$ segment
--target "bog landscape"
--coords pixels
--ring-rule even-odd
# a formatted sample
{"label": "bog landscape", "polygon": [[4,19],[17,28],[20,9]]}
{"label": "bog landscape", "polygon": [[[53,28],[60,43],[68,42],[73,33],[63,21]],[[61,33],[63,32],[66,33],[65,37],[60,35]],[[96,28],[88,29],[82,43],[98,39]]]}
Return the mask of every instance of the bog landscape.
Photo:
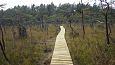
{"label": "bog landscape", "polygon": [[[55,5],[55,2],[51,2],[50,4],[44,4],[40,3],[40,5],[32,4],[30,5],[32,6],[24,5],[20,5],[20,4],[11,8],[3,9],[8,6],[6,5],[9,3],[6,3],[0,4],[0,65],[115,65],[115,1],[113,0],[92,0],[90,1],[88,0],[84,3],[85,0],[80,0],[79,3],[74,3],[72,4],[68,2],[67,4],[66,2],[63,4]],[[89,2],[94,2],[92,3]]]}

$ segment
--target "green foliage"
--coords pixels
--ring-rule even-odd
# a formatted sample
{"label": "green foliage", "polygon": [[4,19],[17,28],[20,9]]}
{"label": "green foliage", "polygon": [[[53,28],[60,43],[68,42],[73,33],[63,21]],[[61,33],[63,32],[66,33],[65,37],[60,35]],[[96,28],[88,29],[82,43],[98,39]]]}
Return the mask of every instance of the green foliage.
{"label": "green foliage", "polygon": [[[85,16],[84,20],[86,23],[91,21],[91,20],[95,22],[96,22],[96,20],[104,21],[102,19],[103,17],[102,12],[99,6],[94,4],[92,7],[90,4],[68,4],[70,3],[61,4],[58,6],[56,6],[52,3],[47,5],[43,4],[40,4],[40,6],[37,6],[33,4],[31,7],[25,6],[26,5],[20,6],[15,6],[14,8],[10,8],[6,10],[1,10],[0,13],[0,17],[6,19],[4,18],[9,18],[14,21],[18,21],[23,24],[24,21],[27,25],[29,20],[30,24],[32,22],[34,24],[38,23],[39,21],[39,25],[44,19],[47,23],[48,22],[52,23],[52,19],[54,21],[60,20],[59,22],[64,20],[64,22],[66,18],[66,20],[68,19],[72,19],[76,21],[80,19],[79,18],[81,19],[81,11],[83,8],[84,14],[84,18]],[[110,20],[114,21],[114,14],[111,13],[114,13],[115,10],[111,8],[109,12],[110,15],[108,15]],[[80,22],[79,20],[78,22]]]}
{"label": "green foliage", "polygon": [[[75,65],[111,65],[115,64],[115,47],[114,42],[111,41],[111,44],[109,45],[106,44],[105,39],[105,35],[103,30],[104,28],[99,29],[97,25],[96,27],[96,31],[95,31],[91,28],[90,28],[88,24],[85,28],[87,29],[85,29],[86,31],[85,39],[82,38],[82,31],[79,31],[80,27],[78,27],[78,23],[76,26],[74,26],[75,33],[76,32],[80,34],[73,39],[69,36],[70,32],[71,32],[70,28],[69,28],[66,26],[65,25],[66,29],[66,39],[68,44],[69,50],[70,48],[70,53],[72,57],[73,61]],[[114,38],[115,37],[114,33],[115,35],[115,30],[113,30],[115,28],[112,28],[113,31],[112,32],[112,38]]]}
{"label": "green foliage", "polygon": [[[102,11],[99,6],[94,4],[93,6],[92,6],[88,4],[68,4],[70,3],[61,4],[58,6],[57,6],[52,3],[47,5],[43,4],[40,4],[40,6],[32,5],[29,7],[24,5],[22,6],[15,6],[14,8],[10,8],[6,10],[0,10],[0,25],[3,25],[1,26],[6,27],[6,33],[4,33],[5,37],[6,44],[6,48],[7,50],[5,51],[8,57],[13,65],[42,65],[45,61],[44,60],[48,54],[49,53],[45,53],[44,50],[49,49],[52,51],[52,48],[55,46],[52,44],[45,44],[47,40],[51,39],[55,37],[59,31],[59,29],[57,29],[58,24],[63,23],[68,23],[68,22],[70,19],[74,27],[76,33],[78,33],[78,36],[77,34],[73,40],[71,37],[71,32],[69,28],[67,26],[67,40],[68,44],[74,63],[78,65],[110,65],[115,64],[115,46],[111,44],[110,45],[109,47],[105,45],[105,39],[104,26],[101,25],[103,24],[99,24],[98,21],[103,22],[105,21],[103,16]],[[17,28],[19,26],[25,26],[27,29],[27,34],[28,34],[27,38],[18,38],[18,34],[16,34],[16,38],[13,38],[13,34],[11,28],[9,27],[14,27],[15,32],[18,33]],[[86,25],[86,37],[84,40],[80,37],[82,37],[82,33],[79,23],[80,23],[82,18],[81,13],[83,9],[84,18],[84,22]],[[108,15],[108,21],[112,23],[110,24],[113,24],[115,20],[115,9],[110,8]],[[7,65],[8,65],[3,56],[0,50],[0,64]],[[115,41],[115,34],[113,33],[112,32],[111,39],[111,43],[114,43]],[[96,24],[94,27],[93,25],[91,29],[89,26],[89,24]],[[15,44],[13,44],[13,39],[15,40]],[[49,26],[49,24],[53,24],[51,23],[55,24]],[[78,26],[74,23],[77,23],[79,26]],[[4,5],[0,5],[0,7],[2,6]],[[49,55],[51,53],[50,51]],[[14,49],[13,47],[14,45]]]}
{"label": "green foliage", "polygon": [[[6,48],[5,52],[9,59],[11,64],[14,65],[38,65],[36,64],[40,65],[44,65],[45,62],[46,64],[46,60],[49,60],[50,62],[51,57],[48,56],[51,55],[53,51],[55,39],[56,35],[57,35],[56,32],[57,27],[56,27],[53,25],[49,25],[48,30],[49,31],[42,31],[41,31],[39,27],[35,26],[31,26],[31,30],[30,32],[30,27],[27,27],[27,34],[28,34],[27,38],[19,38],[18,35],[18,30],[15,26],[14,29],[16,33],[15,38],[13,38],[12,33],[12,27],[10,26],[6,26],[4,27],[6,32],[4,36]],[[8,65],[7,61],[4,58],[0,49],[0,65]],[[46,49],[50,50],[50,51],[46,53],[44,50]],[[46,32],[47,32],[49,33],[47,34]],[[45,44],[46,43],[48,44]]]}

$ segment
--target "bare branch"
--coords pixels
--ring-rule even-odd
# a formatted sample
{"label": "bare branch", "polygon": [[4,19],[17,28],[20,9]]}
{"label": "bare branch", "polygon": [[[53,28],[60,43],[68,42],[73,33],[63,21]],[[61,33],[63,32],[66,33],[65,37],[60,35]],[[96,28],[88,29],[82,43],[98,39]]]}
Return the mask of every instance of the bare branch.
{"label": "bare branch", "polygon": [[3,7],[7,4],[0,4],[0,8],[5,8]]}

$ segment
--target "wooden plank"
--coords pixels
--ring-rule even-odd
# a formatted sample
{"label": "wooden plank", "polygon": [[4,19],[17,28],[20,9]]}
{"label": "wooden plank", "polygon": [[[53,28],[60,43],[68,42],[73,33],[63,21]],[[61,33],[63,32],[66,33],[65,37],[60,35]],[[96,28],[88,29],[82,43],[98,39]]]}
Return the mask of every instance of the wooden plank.
{"label": "wooden plank", "polygon": [[65,28],[62,26],[60,26],[61,30],[57,36],[56,40],[53,54],[52,58],[51,63],[50,65],[73,65],[73,63],[69,52],[65,38],[64,34],[65,36]]}

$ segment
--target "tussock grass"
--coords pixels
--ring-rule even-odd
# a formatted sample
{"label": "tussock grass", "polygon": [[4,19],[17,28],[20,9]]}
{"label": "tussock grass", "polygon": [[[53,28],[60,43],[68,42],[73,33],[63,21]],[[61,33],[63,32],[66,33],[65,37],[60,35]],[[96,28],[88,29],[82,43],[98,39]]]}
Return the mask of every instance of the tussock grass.
{"label": "tussock grass", "polygon": [[[73,24],[76,26],[73,26],[73,27],[75,31],[75,32],[79,33],[79,35],[74,37],[74,39],[70,37],[72,36],[71,33],[71,29],[67,26],[65,24],[66,30],[66,38],[70,52],[71,55],[74,63],[74,65],[115,65],[115,43],[111,41],[111,44],[109,45],[106,44],[105,31],[105,29],[103,28],[99,28],[97,25],[95,30],[93,29],[88,25],[86,25],[85,30],[86,32],[84,40],[82,37],[82,31],[81,27],[78,26],[80,25],[75,24],[77,25]],[[115,39],[115,31],[114,29],[115,25],[113,28],[112,26],[112,31],[111,36],[114,41]]]}
{"label": "tussock grass", "polygon": [[[41,31],[41,29],[37,26],[31,26],[31,28],[30,27],[27,27],[27,31],[28,37],[26,38],[19,38],[18,33],[18,29],[15,27],[14,29],[16,33],[14,41],[13,42],[13,37],[12,30],[10,26],[7,26],[5,27],[4,36],[6,48],[5,53],[6,51],[7,56],[9,59],[12,65],[45,65],[43,64],[49,65],[51,58],[51,57],[53,50],[55,40],[57,27],[55,27],[55,26],[51,24],[50,26],[49,24],[48,31]],[[2,53],[0,49],[0,65],[8,65],[8,64],[4,58]],[[30,28],[31,29],[31,33],[30,30]],[[46,50],[48,51],[45,51]]]}

